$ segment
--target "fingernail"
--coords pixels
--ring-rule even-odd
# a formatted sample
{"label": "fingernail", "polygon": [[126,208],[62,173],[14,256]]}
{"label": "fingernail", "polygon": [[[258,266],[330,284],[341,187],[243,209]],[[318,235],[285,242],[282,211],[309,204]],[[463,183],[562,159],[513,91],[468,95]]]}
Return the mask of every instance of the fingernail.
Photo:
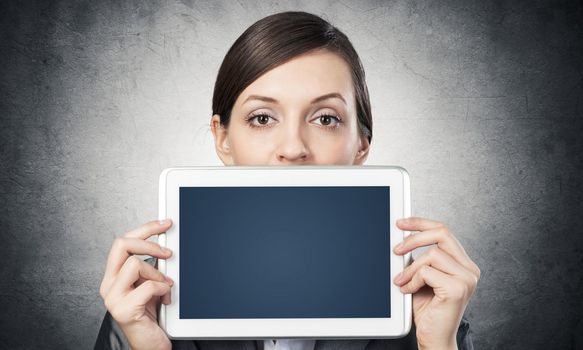
{"label": "fingernail", "polygon": [[174,282],[169,276],[165,276],[165,280],[171,285],[175,284],[174,283]]}
{"label": "fingernail", "polygon": [[402,225],[403,224],[407,224],[408,222],[408,220],[404,218],[400,218],[402,219],[398,219],[397,222],[397,223]]}
{"label": "fingernail", "polygon": [[172,252],[171,250],[165,247],[161,247],[162,252],[165,254],[171,254]]}
{"label": "fingernail", "polygon": [[398,284],[401,282],[402,278],[402,272],[399,273],[395,276],[394,281],[397,285]]}
{"label": "fingernail", "polygon": [[160,220],[159,223],[160,225],[164,225],[166,221],[167,220]]}
{"label": "fingernail", "polygon": [[403,248],[403,244],[402,242],[400,243],[396,246],[395,245],[394,252],[399,253]]}

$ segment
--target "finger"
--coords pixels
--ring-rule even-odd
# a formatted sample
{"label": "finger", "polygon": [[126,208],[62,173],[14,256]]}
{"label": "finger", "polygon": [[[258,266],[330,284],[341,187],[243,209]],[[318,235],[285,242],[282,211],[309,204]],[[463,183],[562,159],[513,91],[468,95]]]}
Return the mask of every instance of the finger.
{"label": "finger", "polygon": [[463,265],[473,271],[474,264],[469,257],[461,244],[454,235],[450,233],[446,227],[437,228],[419,232],[408,236],[402,242],[394,248],[394,252],[399,255],[404,254],[416,248],[435,244],[441,249],[446,252]]}
{"label": "finger", "polygon": [[158,243],[135,238],[118,237],[114,241],[107,260],[106,273],[113,274],[117,273],[123,264],[130,255],[149,255],[155,257],[164,259],[171,256],[172,252],[169,248],[160,246]]}
{"label": "finger", "polygon": [[[443,236],[441,240],[451,241],[447,243],[441,243],[440,248],[444,248],[449,253],[457,260],[468,269],[479,279],[481,275],[481,271],[477,265],[468,255],[460,242],[448,229],[444,223],[437,221],[419,217],[410,217],[397,220],[397,226],[403,230],[411,231],[413,230],[422,232],[410,235],[404,240],[406,241],[410,238],[417,236],[421,233],[425,233],[429,231],[436,231]],[[400,254],[404,254],[420,246],[424,246],[439,243],[436,239],[428,243],[426,242],[412,247],[405,246],[401,248],[399,244],[395,249],[395,253]],[[420,237],[416,237],[412,242],[414,243]]]}
{"label": "finger", "polygon": [[158,243],[135,238],[118,237],[114,241],[107,260],[106,273],[113,274],[117,273],[123,264],[130,255],[148,255],[163,259],[168,258],[172,255],[172,251],[169,248],[160,246]]}
{"label": "finger", "polygon": [[[161,303],[168,305],[171,303],[171,292],[169,292],[161,296]],[[169,282],[172,287],[174,284],[174,282],[169,276],[165,276],[167,281],[168,282]]]}
{"label": "finger", "polygon": [[136,321],[136,316],[141,316],[145,313],[152,315],[150,310],[145,305],[155,296],[162,295],[170,291],[170,285],[166,283],[151,280],[147,280],[142,285],[126,295],[113,300],[113,298],[109,298],[105,301],[108,309],[116,321],[120,324],[127,324]]}
{"label": "finger", "polygon": [[147,280],[142,277],[138,277],[140,278],[133,284],[134,288],[136,288]]}
{"label": "finger", "polygon": [[[127,294],[130,291],[134,289],[133,284],[141,278],[154,281],[170,283],[163,273],[144,261],[135,256],[130,256],[123,265],[112,284],[109,293],[114,296]],[[147,282],[146,280],[142,285]]]}
{"label": "finger", "polygon": [[402,254],[419,247],[435,244],[441,245],[440,247],[450,254],[460,254],[464,256],[465,252],[461,244],[449,231],[446,227],[441,227],[417,232],[406,237],[403,242],[395,247],[395,253]]}
{"label": "finger", "polygon": [[453,276],[447,274],[425,264],[423,267],[419,269],[413,277],[410,282],[400,287],[401,292],[406,293],[414,293],[426,285],[430,286],[433,290],[435,297],[442,301],[453,300],[467,299],[469,294],[468,287],[464,282]]}
{"label": "finger", "polygon": [[102,286],[102,294],[105,294],[107,289],[109,288],[113,280],[123,265],[131,255],[135,254],[142,255],[149,255],[157,258],[164,259],[168,258],[172,255],[172,251],[166,247],[162,247],[157,243],[136,238],[119,237],[114,240],[108,258]]}
{"label": "finger", "polygon": [[142,284],[137,288],[128,294],[126,298],[126,302],[130,303],[131,305],[142,306],[146,305],[154,296],[163,296],[170,293],[171,285],[167,283],[149,280]]}
{"label": "finger", "polygon": [[161,297],[161,303],[167,305],[171,304],[171,292],[169,292],[167,293]]}
{"label": "finger", "polygon": [[396,222],[399,228],[405,231],[422,231],[439,228],[441,227],[445,227],[445,224],[441,222],[420,217],[410,217],[406,218],[400,219]]}
{"label": "finger", "polygon": [[409,282],[418,270],[425,265],[433,267],[449,275],[457,276],[469,282],[475,278],[470,271],[454,259],[453,257],[437,247],[432,247],[418,258],[401,273],[397,275],[394,281],[396,285],[403,285]]}
{"label": "finger", "polygon": [[162,221],[155,220],[147,223],[133,230],[124,233],[124,237],[134,238],[138,238],[144,240],[154,235],[163,233],[167,230],[172,226],[172,222],[170,219],[166,219]]}

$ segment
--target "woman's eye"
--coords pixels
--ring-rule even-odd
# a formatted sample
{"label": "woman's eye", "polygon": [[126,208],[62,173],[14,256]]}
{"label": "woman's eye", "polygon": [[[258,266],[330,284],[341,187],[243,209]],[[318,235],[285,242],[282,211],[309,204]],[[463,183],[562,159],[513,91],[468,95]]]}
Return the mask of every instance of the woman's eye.
{"label": "woman's eye", "polygon": [[257,128],[263,128],[270,125],[270,123],[268,123],[270,118],[273,119],[272,117],[266,114],[263,113],[259,114],[253,115],[246,119],[246,120],[250,127]]}
{"label": "woman's eye", "polygon": [[260,115],[255,117],[258,119],[256,119],[258,123],[262,125],[266,125],[268,122],[270,117],[266,115]]}
{"label": "woman's eye", "polygon": [[324,115],[321,115],[317,118],[314,120],[319,120],[322,126],[330,126],[331,124],[336,125],[341,123],[339,122],[341,122],[339,117],[327,114],[322,114]]}
{"label": "woman's eye", "polygon": [[[252,128],[266,129],[270,127],[275,123],[270,123],[269,120],[271,119],[276,120],[269,115],[265,113],[260,113],[253,115],[249,116],[246,120],[247,124]],[[328,114],[323,114],[314,119],[318,121],[317,125],[318,124],[330,130],[337,129],[342,122],[340,118],[336,116]]]}

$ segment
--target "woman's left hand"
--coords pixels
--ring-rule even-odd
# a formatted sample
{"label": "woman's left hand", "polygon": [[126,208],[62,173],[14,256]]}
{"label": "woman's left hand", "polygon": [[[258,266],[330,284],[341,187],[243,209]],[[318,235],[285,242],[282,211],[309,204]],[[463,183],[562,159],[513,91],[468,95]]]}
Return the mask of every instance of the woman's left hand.
{"label": "woman's left hand", "polygon": [[457,331],[464,311],[470,299],[474,292],[480,276],[480,269],[469,257],[461,244],[443,223],[418,217],[411,217],[397,221],[397,226],[404,231],[417,231],[406,237],[403,243],[394,248],[395,254],[402,255],[418,247],[436,244],[419,257],[400,274],[396,276],[394,283],[399,286],[403,293],[413,293],[413,318],[415,323],[417,340],[419,349],[457,349],[456,338]]}

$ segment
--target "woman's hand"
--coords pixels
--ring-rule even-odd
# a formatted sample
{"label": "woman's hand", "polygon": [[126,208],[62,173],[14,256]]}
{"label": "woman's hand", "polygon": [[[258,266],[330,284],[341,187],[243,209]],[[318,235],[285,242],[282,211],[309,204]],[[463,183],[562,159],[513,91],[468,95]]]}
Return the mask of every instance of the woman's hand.
{"label": "woman's hand", "polygon": [[470,299],[474,292],[480,276],[480,269],[469,257],[460,243],[444,224],[439,222],[417,217],[411,217],[397,221],[397,226],[404,231],[418,231],[405,238],[404,242],[393,249],[397,255],[402,255],[418,247],[436,244],[419,257],[400,274],[396,276],[394,283],[399,286],[403,293],[413,293],[413,317],[415,322],[418,345],[420,349],[457,349],[456,338],[457,331],[464,311]]}
{"label": "woman's hand", "polygon": [[157,312],[158,300],[165,304],[170,304],[170,291],[173,281],[149,264],[133,255],[148,255],[161,259],[167,259],[173,254],[170,250],[146,239],[153,235],[163,233],[172,225],[171,220],[167,219],[163,221],[152,221],[124,234],[113,242],[107,262],[105,274],[100,287],[100,294],[103,299],[108,310],[119,325],[133,349],[171,349],[171,343],[165,333],[157,324]]}

